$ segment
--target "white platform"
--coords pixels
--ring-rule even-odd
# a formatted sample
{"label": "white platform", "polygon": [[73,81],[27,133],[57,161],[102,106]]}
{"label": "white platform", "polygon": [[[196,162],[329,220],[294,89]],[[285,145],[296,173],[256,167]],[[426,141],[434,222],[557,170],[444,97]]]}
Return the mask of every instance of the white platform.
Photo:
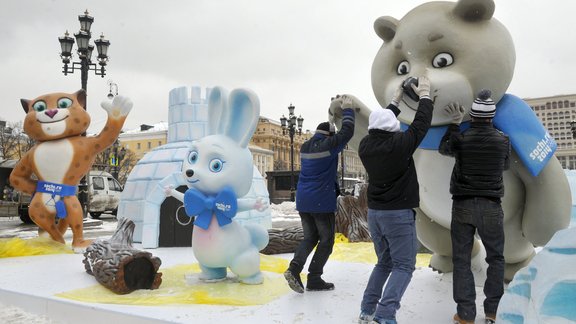
{"label": "white platform", "polygon": [[[62,254],[27,257],[0,258],[0,304],[18,307],[28,312],[48,317],[55,323],[210,323],[214,322],[235,323],[356,323],[363,290],[372,268],[371,264],[343,262],[329,260],[325,270],[325,279],[335,283],[337,289],[327,292],[307,292],[301,295],[290,291],[265,305],[249,306],[204,305],[140,306],[78,302],[57,297],[56,294],[80,288],[90,287],[97,284],[95,278],[84,271],[81,254]],[[455,305],[452,299],[451,274],[440,275],[427,268],[420,268],[415,271],[412,282],[405,295],[397,317],[399,323],[449,323],[455,311]],[[148,250],[163,261],[161,269],[176,265],[193,263],[191,248],[162,248]],[[481,288],[477,288],[478,314],[484,314],[481,305],[483,296]],[[287,254],[278,256],[288,260],[293,255]],[[478,318],[477,323],[483,322]]]}

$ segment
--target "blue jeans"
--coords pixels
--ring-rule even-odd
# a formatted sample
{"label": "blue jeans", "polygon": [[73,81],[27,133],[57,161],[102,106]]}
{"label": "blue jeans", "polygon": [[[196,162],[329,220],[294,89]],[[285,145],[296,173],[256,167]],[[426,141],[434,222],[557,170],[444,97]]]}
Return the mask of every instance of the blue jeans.
{"label": "blue jeans", "polygon": [[503,255],[504,244],[503,211],[499,202],[479,197],[453,201],[452,211],[451,234],[453,255],[452,259],[454,267],[453,274],[453,296],[456,303],[458,315],[465,320],[474,320],[476,316],[476,305],[475,301],[476,295],[474,279],[471,269],[471,256],[474,240],[474,236],[477,230],[486,251],[486,262],[488,263],[487,276],[484,286],[484,293],[486,298],[483,303],[485,314],[496,314],[497,308],[504,291],[504,267],[505,263]]}
{"label": "blue jeans", "polygon": [[415,226],[415,213],[412,209],[396,210],[378,210],[368,209],[368,226],[378,260],[372,272],[365,289],[361,306],[361,311],[370,314],[374,314],[375,318],[395,320],[397,311],[400,307],[400,301],[412,277],[415,266],[418,245]]}
{"label": "blue jeans", "polygon": [[308,268],[308,281],[319,279],[323,272],[323,268],[332,252],[335,238],[335,213],[310,213],[300,212],[301,221],[303,230],[304,237],[295,252],[294,257],[290,263],[289,269],[296,273],[300,273],[304,266],[308,257],[317,244],[317,247],[310,264]]}

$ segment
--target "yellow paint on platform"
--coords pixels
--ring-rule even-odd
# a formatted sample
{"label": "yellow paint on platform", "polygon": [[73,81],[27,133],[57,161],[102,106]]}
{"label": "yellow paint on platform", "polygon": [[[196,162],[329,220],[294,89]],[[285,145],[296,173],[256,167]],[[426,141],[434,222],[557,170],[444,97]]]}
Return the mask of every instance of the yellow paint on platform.
{"label": "yellow paint on platform", "polygon": [[[158,290],[138,290],[126,295],[117,295],[103,286],[98,284],[88,287],[57,294],[58,297],[79,301],[95,303],[142,305],[204,304],[245,306],[265,304],[291,291],[282,274],[288,267],[289,260],[274,256],[261,255],[261,269],[265,278],[263,285],[248,285],[240,283],[232,278],[220,282],[210,283],[203,282],[198,279],[200,271],[198,264],[180,265],[167,268],[160,268],[163,281]],[[372,242],[348,243],[345,237],[337,235],[334,250],[329,261],[376,264],[376,258]],[[417,267],[427,267],[431,256],[427,254],[419,254],[417,258]]]}
{"label": "yellow paint on platform", "polygon": [[202,304],[246,306],[265,304],[290,291],[282,274],[288,268],[288,261],[278,257],[261,255],[261,267],[264,277],[264,282],[260,285],[248,285],[237,282],[233,277],[220,282],[207,283],[199,280],[198,276],[200,272],[198,264],[184,265],[179,265],[168,268],[161,268],[163,282],[157,290],[138,290],[126,295],[117,295],[103,286],[97,285],[56,294],[57,297],[65,298],[83,302],[117,304],[146,305]]}
{"label": "yellow paint on platform", "polygon": [[[335,260],[344,262],[363,263],[376,264],[377,259],[372,242],[358,242],[350,243],[346,237],[340,233],[337,233],[335,239],[335,243],[332,255],[330,256],[330,260]],[[428,267],[430,262],[431,254],[421,253],[417,255],[416,262],[416,268]],[[347,243],[345,244],[339,244],[341,243]]]}
{"label": "yellow paint on platform", "polygon": [[30,239],[13,238],[7,239],[0,239],[0,258],[28,256],[55,254],[72,254],[73,252],[70,246],[65,245],[46,237],[38,237]]}

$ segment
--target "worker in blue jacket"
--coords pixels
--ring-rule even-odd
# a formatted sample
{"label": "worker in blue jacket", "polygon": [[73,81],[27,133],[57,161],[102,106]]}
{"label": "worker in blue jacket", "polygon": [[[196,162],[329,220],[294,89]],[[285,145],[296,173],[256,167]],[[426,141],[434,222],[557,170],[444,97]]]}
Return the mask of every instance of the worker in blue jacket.
{"label": "worker in blue jacket", "polygon": [[306,289],[310,291],[334,290],[334,283],[325,282],[321,277],[323,273],[323,268],[332,252],[335,234],[335,221],[336,201],[339,190],[337,180],[338,157],[354,134],[355,116],[353,99],[346,95],[333,98],[332,105],[339,105],[342,111],[342,125],[340,130],[335,134],[333,125],[328,122],[319,124],[313,137],[303,144],[300,151],[301,161],[301,170],[297,186],[296,207],[300,215],[304,237],[299,245],[289,266],[284,275],[291,289],[299,293],[304,293],[304,288],[300,276],[307,259],[316,245],[317,247],[309,266]]}

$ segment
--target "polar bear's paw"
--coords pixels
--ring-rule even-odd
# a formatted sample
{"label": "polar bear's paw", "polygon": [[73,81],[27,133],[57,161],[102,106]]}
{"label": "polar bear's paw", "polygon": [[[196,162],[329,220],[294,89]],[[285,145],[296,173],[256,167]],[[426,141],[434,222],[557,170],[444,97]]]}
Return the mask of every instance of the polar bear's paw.
{"label": "polar bear's paw", "polygon": [[435,271],[439,273],[446,273],[451,272],[453,271],[453,267],[452,260],[450,256],[443,256],[435,253],[431,256],[429,267],[433,269]]}
{"label": "polar bear's paw", "polygon": [[513,278],[517,271],[527,266],[535,255],[536,255],[535,250],[528,258],[523,261],[516,263],[506,263],[505,265],[505,269],[504,278],[506,282],[510,282]]}

